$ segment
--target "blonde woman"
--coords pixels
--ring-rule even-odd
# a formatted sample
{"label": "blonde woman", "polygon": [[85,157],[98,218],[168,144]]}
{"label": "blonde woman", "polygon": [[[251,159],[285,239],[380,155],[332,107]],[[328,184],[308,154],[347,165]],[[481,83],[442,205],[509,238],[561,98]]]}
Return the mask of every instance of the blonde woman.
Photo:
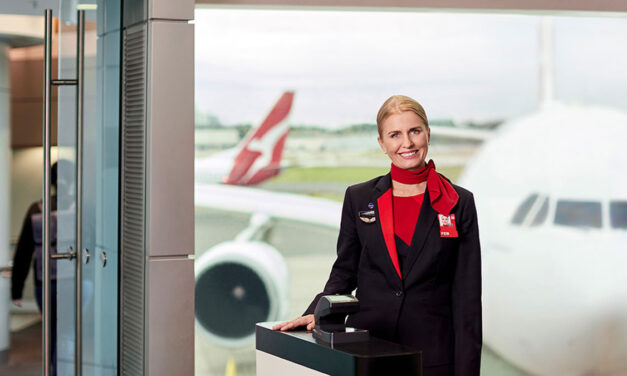
{"label": "blonde woman", "polygon": [[482,341],[481,300],[481,261],[476,209],[471,192],[453,184],[436,170],[434,161],[427,159],[430,135],[429,123],[423,107],[416,101],[406,96],[397,95],[389,98],[380,108],[377,118],[379,144],[391,161],[391,173],[348,188],[345,196],[337,248],[337,257],[323,292],[316,296],[301,318],[275,325],[274,330],[286,330],[303,326],[310,330],[314,327],[313,311],[321,295],[350,294],[354,289],[360,302],[360,311],[348,317],[347,326],[366,329],[374,336],[413,347],[423,353],[423,376],[479,376]]}

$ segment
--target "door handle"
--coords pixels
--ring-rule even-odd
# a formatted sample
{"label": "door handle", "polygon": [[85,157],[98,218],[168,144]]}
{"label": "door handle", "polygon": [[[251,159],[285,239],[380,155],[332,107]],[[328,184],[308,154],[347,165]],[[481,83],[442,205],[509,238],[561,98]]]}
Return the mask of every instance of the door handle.
{"label": "door handle", "polygon": [[72,247],[70,247],[67,253],[58,253],[49,255],[51,259],[56,260],[60,260],[64,259],[72,261],[76,257],[76,253],[74,252]]}
{"label": "door handle", "polygon": [[[77,253],[73,251],[74,250],[70,247],[69,251],[65,253],[61,253],[53,254],[50,255],[51,259],[56,260],[61,260],[65,259],[70,261],[78,257]],[[90,259],[90,254],[88,249],[84,249],[83,252],[83,259],[85,264],[88,264]]]}
{"label": "door handle", "polygon": [[44,177],[42,205],[43,223],[43,330],[42,362],[43,376],[51,376],[51,347],[50,338],[51,334],[50,309],[51,304],[50,281],[50,261],[54,259],[76,259],[75,286],[76,307],[75,316],[75,376],[81,376],[82,367],[82,254],[71,250],[66,253],[53,255],[50,253],[51,187],[51,95],[52,86],[75,86],[77,102],[76,109],[76,221],[76,237],[74,250],[82,250],[82,151],[84,68],[84,44],[85,10],[78,10],[76,69],[76,79],[52,79],[51,75],[52,59],[52,9],[45,9],[44,49],[43,138],[44,160]]}
{"label": "door handle", "polygon": [[71,261],[72,260],[75,258],[76,258],[76,253],[72,251],[73,252],[63,253],[51,254],[50,257],[51,259],[56,260],[61,260],[66,259]]}

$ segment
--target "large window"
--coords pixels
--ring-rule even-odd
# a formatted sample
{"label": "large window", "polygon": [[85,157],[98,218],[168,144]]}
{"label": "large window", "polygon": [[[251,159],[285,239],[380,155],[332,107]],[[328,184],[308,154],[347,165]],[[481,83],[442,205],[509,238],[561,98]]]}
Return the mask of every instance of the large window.
{"label": "large window", "polygon": [[[558,113],[516,134],[513,144],[500,147],[492,141],[509,132],[516,121],[540,112],[552,100],[625,108],[627,51],[622,47],[627,36],[627,22],[619,18],[553,17],[553,98],[540,99],[541,17],[532,15],[355,11],[244,9],[196,9],[196,244],[197,302],[196,375],[222,375],[235,367],[239,376],[255,373],[254,321],[291,319],[302,314],[315,294],[322,290],[334,261],[341,203],[347,186],[387,173],[391,162],[377,144],[376,114],[381,104],[392,94],[406,94],[423,103],[432,129],[428,156],[442,173],[457,184],[473,168],[483,174],[468,187],[475,195],[482,239],[489,261],[489,244],[502,244],[510,249],[526,246],[532,233],[542,235],[550,221],[583,232],[584,228],[601,227],[601,202],[555,200],[564,190],[566,167],[576,165],[580,171],[591,171],[572,159],[587,161],[611,149],[590,140],[609,131],[595,133],[600,116],[593,114],[585,132],[571,131],[579,137],[575,142],[565,141],[565,132],[554,130],[554,126],[572,122]],[[488,375],[523,374],[511,371],[521,360],[501,362],[487,360]],[[514,338],[512,333],[523,320],[512,319],[499,336],[535,346],[541,341]],[[516,224],[522,238],[487,240],[502,235],[498,226]],[[487,268],[485,278],[501,272],[509,278],[529,276],[529,272]],[[624,204],[614,204],[613,227],[625,226]],[[474,157],[489,149],[492,166],[484,169]],[[568,374],[573,372],[547,372],[531,369],[530,374]],[[528,296],[526,291],[511,291],[505,297]],[[572,153],[567,146],[580,144],[581,152]],[[505,285],[499,281],[490,281],[485,288]],[[555,162],[555,156],[567,157],[565,165]],[[537,270],[555,270],[563,266],[543,266]],[[531,328],[525,333],[540,333],[545,329]],[[551,147],[539,150],[537,145],[543,141]],[[491,305],[501,292],[489,295]],[[498,301],[501,307],[519,303]],[[506,286],[528,286],[524,281]],[[516,307],[516,312],[525,312],[526,307]],[[578,177],[579,188],[586,179]],[[552,363],[539,359],[534,364]],[[537,291],[553,291],[540,286]]]}

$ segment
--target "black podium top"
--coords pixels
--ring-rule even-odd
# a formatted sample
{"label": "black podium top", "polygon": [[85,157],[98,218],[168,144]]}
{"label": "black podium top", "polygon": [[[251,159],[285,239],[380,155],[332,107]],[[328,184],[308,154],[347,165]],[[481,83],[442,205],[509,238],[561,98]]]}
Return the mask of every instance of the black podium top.
{"label": "black podium top", "polygon": [[316,341],[313,337],[311,332],[303,331],[295,331],[281,332],[271,330],[273,323],[259,323],[256,327],[256,349],[317,371],[335,376],[369,376],[380,375],[421,376],[422,361],[421,352],[399,344],[372,337],[366,342],[351,343],[332,346]]}

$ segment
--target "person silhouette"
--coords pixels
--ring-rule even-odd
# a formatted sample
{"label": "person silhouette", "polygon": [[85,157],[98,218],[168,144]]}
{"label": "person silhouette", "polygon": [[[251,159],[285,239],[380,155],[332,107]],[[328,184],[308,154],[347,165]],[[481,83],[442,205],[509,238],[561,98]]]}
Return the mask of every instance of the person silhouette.
{"label": "person silhouette", "polygon": [[[13,304],[19,307],[23,305],[22,301],[24,284],[28,275],[33,256],[35,254],[35,260],[33,264],[34,286],[35,297],[40,313],[43,309],[43,287],[42,283],[43,277],[43,224],[42,201],[38,200],[30,204],[24,219],[13,259],[13,267],[11,279],[11,292]],[[61,192],[61,203],[68,203],[71,199],[70,195],[71,186],[66,179],[57,179],[60,164],[64,171],[73,171],[73,163],[66,160],[60,160],[51,166],[51,184],[52,188],[51,205],[51,215],[50,232],[51,242],[50,253],[56,253],[57,239],[57,198]],[[51,259],[50,266],[51,323],[52,375],[56,376],[56,350],[57,294],[56,271],[56,261]],[[63,209],[69,205],[61,205]]]}

